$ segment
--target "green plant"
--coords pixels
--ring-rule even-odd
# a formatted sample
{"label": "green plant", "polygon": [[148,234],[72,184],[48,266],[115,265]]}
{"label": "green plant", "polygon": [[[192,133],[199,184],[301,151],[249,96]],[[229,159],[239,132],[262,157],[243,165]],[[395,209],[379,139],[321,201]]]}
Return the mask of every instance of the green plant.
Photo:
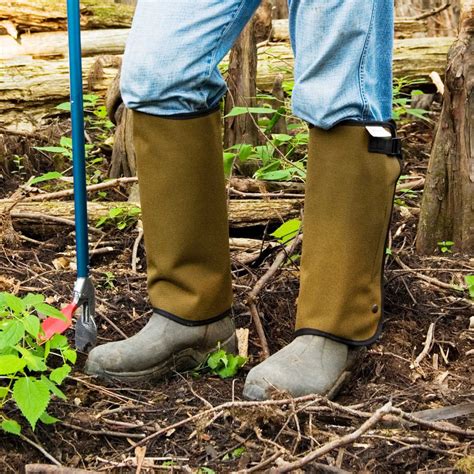
{"label": "green plant", "polygon": [[[48,424],[58,421],[49,415],[46,410],[53,395],[62,399],[67,399],[59,387],[70,372],[76,360],[76,353],[69,345],[65,336],[57,334],[43,344],[40,342],[41,328],[39,314],[64,320],[63,314],[53,307],[45,303],[45,296],[29,294],[22,298],[8,293],[0,293],[0,427],[6,432],[17,435],[21,434],[21,426],[17,421],[6,416],[4,410],[5,406],[12,403],[17,406],[23,416],[34,430],[38,421]],[[52,361],[61,363],[58,367],[53,368]]]}
{"label": "green plant", "polygon": [[[403,77],[401,78],[395,78],[393,82],[393,120],[399,120],[405,116],[410,115],[417,118],[427,120],[426,114],[428,113],[425,109],[413,108],[411,106],[412,98],[417,95],[423,94],[423,92],[419,90],[412,90],[413,86],[424,83],[422,80],[408,77]],[[408,89],[412,89],[410,93],[404,91]]]}
{"label": "green plant", "polygon": [[225,455],[222,459],[224,461],[237,459],[241,457],[246,451],[245,447],[242,446],[235,449],[229,453]]}
{"label": "green plant", "polygon": [[97,228],[107,225],[114,225],[117,229],[122,230],[126,229],[130,227],[135,224],[141,213],[141,209],[137,207],[116,207],[111,209],[110,209],[107,215],[102,217],[97,221],[96,226]]}
{"label": "green plant", "polygon": [[448,241],[442,240],[444,241],[437,242],[437,244],[439,248],[442,253],[452,253],[452,247],[456,244],[452,241]]}
{"label": "green plant", "polygon": [[473,299],[474,299],[474,275],[467,275],[464,277],[465,283],[466,283],[470,298]]}
{"label": "green plant", "polygon": [[219,348],[209,355],[206,363],[207,367],[211,369],[211,373],[224,379],[234,377],[242,366],[247,362],[247,358],[227,352],[223,349]]}
{"label": "green plant", "polygon": [[197,472],[199,474],[216,474],[215,470],[212,469],[207,467],[200,467]]}
{"label": "green plant", "polygon": [[11,174],[16,174],[22,177],[26,175],[26,172],[24,164],[25,160],[25,158],[26,157],[15,154],[12,158],[13,163],[15,167],[15,169],[11,170]]}
{"label": "green plant", "polygon": [[113,289],[115,288],[115,284],[116,278],[115,274],[112,272],[111,272],[108,271],[103,273],[104,277],[104,281],[103,281],[102,285],[104,288]]}
{"label": "green plant", "polygon": [[282,224],[281,226],[272,233],[270,235],[274,237],[283,245],[285,245],[294,239],[298,234],[301,228],[302,223],[300,219],[291,219]]}

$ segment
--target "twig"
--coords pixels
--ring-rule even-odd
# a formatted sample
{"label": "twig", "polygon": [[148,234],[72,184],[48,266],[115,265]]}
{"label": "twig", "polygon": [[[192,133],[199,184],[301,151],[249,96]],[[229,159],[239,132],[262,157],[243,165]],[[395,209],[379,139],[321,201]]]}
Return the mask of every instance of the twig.
{"label": "twig", "polygon": [[288,256],[292,254],[297,246],[302,240],[303,236],[299,235],[288,245],[281,251],[278,254],[273,263],[264,275],[258,280],[253,289],[248,295],[248,301],[249,309],[262,345],[262,350],[264,359],[269,358],[270,352],[259,313],[256,304],[258,294],[277,271],[282,263],[285,261]]}
{"label": "twig", "polygon": [[446,455],[462,457],[465,457],[465,454],[461,453],[458,453],[451,451],[439,448],[431,447],[427,445],[423,444],[412,444],[414,445],[405,446],[400,448],[396,450],[387,457],[387,461],[397,456],[403,452],[408,450],[415,449],[422,449],[430,451],[436,453]]}
{"label": "twig", "polygon": [[437,422],[433,422],[425,420],[416,416],[405,412],[398,408],[393,407],[390,412],[406,420],[433,430],[438,431],[449,433],[460,436],[474,438],[474,430],[470,429],[465,430],[457,426],[450,423]]}
{"label": "twig", "polygon": [[[19,219],[27,219],[49,221],[70,226],[75,227],[75,222],[72,220],[64,218],[49,215],[41,213],[33,213],[15,212],[11,212],[10,215],[12,218]],[[101,230],[93,227],[89,227],[89,232],[94,233],[101,235],[104,235],[104,232]]]}
{"label": "twig", "polygon": [[283,464],[276,468],[271,469],[269,473],[277,474],[295,471],[308,464],[309,463],[335,449],[353,442],[378,423],[382,419],[384,415],[389,414],[392,408],[391,402],[389,402],[379,409],[355,431],[323,445],[297,461]]}
{"label": "twig", "polygon": [[429,353],[432,347],[433,343],[434,332],[435,326],[435,322],[431,323],[427,332],[426,338],[422,352],[418,355],[413,364],[411,368],[417,368],[419,367],[421,362]]}
{"label": "twig", "polygon": [[101,316],[116,332],[126,339],[127,339],[130,337],[122,330],[109,318],[103,313],[102,312]]}
{"label": "twig", "polygon": [[71,424],[63,421],[62,425],[75,430],[87,433],[92,435],[109,436],[126,438],[135,439],[143,439],[146,435],[142,433],[132,433],[116,431],[106,430],[96,430],[82,427],[78,425]]}
{"label": "twig", "polygon": [[297,403],[317,399],[321,399],[323,398],[319,395],[312,394],[293,399],[294,398],[289,398],[281,400],[249,401],[241,401],[227,402],[191,416],[166,427],[162,428],[151,434],[142,440],[134,444],[126,450],[127,452],[135,448],[136,446],[145,444],[153,439],[166,433],[173,429],[183,426],[208,415],[214,412],[220,411],[223,412],[228,409],[237,408],[257,407],[266,406],[277,406],[286,405],[293,402]]}
{"label": "twig", "polygon": [[139,260],[137,256],[139,247],[139,245],[142,239],[144,234],[142,222],[141,220],[138,220],[136,228],[137,228],[138,234],[134,242],[132,252],[132,270],[135,274],[137,271],[137,265]]}
{"label": "twig", "polygon": [[42,446],[35,442],[30,439],[21,433],[19,436],[21,439],[29,444],[39,451],[48,459],[57,466],[61,466],[61,463],[44,449]]}
{"label": "twig", "polygon": [[437,14],[440,13],[451,6],[451,2],[448,2],[443,5],[439,7],[433,9],[428,12],[415,16],[410,19],[414,20],[421,20]]}
{"label": "twig", "polygon": [[281,192],[267,193],[245,192],[240,191],[230,187],[229,190],[230,193],[243,197],[254,198],[296,198],[300,199],[304,198],[304,194],[292,193],[286,193],[282,191]]}
{"label": "twig", "polygon": [[276,451],[273,455],[266,459],[261,462],[255,466],[251,468],[245,470],[239,471],[236,472],[239,474],[247,474],[260,471],[264,468],[272,463],[282,456],[282,451]]}
{"label": "twig", "polygon": [[441,281],[435,278],[424,275],[418,272],[413,270],[400,259],[397,255],[393,254],[392,257],[405,271],[413,273],[417,278],[422,280],[430,284],[439,288],[445,289],[459,293],[459,291],[452,285]]}
{"label": "twig", "polygon": [[[87,192],[92,192],[116,187],[125,184],[134,183],[138,181],[137,177],[123,177],[109,180],[102,183],[90,185],[86,187]],[[74,195],[74,189],[68,189],[64,190],[50,193],[27,197],[22,200],[24,202],[52,200],[53,199],[57,199]]]}

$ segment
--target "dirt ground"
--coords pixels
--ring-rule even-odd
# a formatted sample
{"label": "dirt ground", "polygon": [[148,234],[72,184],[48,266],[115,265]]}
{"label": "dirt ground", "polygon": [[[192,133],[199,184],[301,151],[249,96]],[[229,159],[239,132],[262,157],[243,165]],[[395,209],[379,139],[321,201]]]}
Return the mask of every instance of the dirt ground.
{"label": "dirt ground", "polygon": [[[355,431],[381,407],[389,401],[406,414],[442,407],[474,403],[473,331],[468,329],[474,306],[467,293],[450,289],[448,285],[462,285],[464,276],[473,273],[473,258],[456,252],[420,258],[413,250],[421,191],[398,196],[391,228],[392,255],[387,260],[385,290],[385,330],[380,340],[361,354],[353,372],[333,402],[317,397],[289,400],[280,394],[275,402],[268,404],[241,404],[245,373],[260,360],[261,346],[246,303],[246,295],[272,263],[278,248],[254,266],[240,263],[241,255],[233,254],[236,324],[250,330],[250,360],[234,379],[222,380],[207,373],[176,375],[155,386],[130,387],[113,384],[103,385],[82,373],[85,355],[81,355],[75,370],[64,386],[69,401],[53,400],[50,412],[65,422],[51,426],[40,426],[35,434],[25,432],[30,439],[65,466],[109,472],[260,472],[293,461],[328,443]],[[471,415],[423,424],[393,413],[348,444],[340,444],[301,468],[305,472],[420,472],[474,472],[472,431],[474,419]],[[131,269],[131,249],[137,234],[132,230],[121,232],[114,229],[96,243],[98,248],[110,247],[114,250],[92,256],[92,274],[97,285],[100,344],[132,335],[144,324],[151,311],[146,298],[143,247],[139,248],[140,268],[136,274]],[[53,298],[58,306],[67,303],[75,278],[73,270],[57,270],[53,264],[74,242],[70,229],[64,228],[48,235],[26,234],[17,247],[0,246],[0,291],[38,292]],[[298,267],[290,263],[277,273],[261,293],[258,305],[272,353],[291,341],[298,284]],[[433,130],[431,124],[419,123],[403,125],[401,132],[405,139],[406,161],[404,174],[425,175]],[[0,434],[0,472],[21,472],[26,463],[52,463],[43,453],[17,438]],[[419,367],[414,367],[414,360],[423,350],[429,329],[434,324],[433,340]],[[263,238],[265,229],[239,231],[239,237]],[[16,186],[3,187],[2,197],[8,196]]]}

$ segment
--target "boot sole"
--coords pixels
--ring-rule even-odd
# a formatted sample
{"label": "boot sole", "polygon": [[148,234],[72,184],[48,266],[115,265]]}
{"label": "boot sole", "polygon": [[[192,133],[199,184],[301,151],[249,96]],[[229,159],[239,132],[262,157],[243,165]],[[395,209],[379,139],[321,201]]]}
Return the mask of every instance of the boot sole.
{"label": "boot sole", "polygon": [[[143,371],[131,372],[112,372],[106,370],[96,376],[101,378],[134,384],[144,382],[153,382],[162,379],[167,375],[173,372],[183,372],[194,369],[206,361],[209,354],[215,350],[217,346],[217,341],[213,346],[205,349],[187,348],[173,355],[168,359],[150,368]],[[227,352],[236,353],[236,338],[235,333],[219,345]]]}

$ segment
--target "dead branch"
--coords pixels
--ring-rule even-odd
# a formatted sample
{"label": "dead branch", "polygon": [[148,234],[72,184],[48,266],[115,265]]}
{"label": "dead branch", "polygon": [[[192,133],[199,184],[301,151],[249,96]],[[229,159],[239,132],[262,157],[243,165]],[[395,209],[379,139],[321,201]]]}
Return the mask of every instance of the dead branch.
{"label": "dead branch", "polygon": [[270,470],[270,474],[279,474],[296,471],[309,463],[335,449],[348,444],[352,443],[378,423],[383,417],[385,415],[390,413],[392,409],[392,404],[389,402],[380,408],[354,432],[327,443],[321,447],[313,451],[304,457],[293,462],[283,464]]}
{"label": "dead branch", "polygon": [[292,254],[297,246],[302,240],[302,234],[296,238],[279,253],[268,270],[257,282],[254,288],[248,295],[247,299],[250,312],[262,345],[262,354],[264,359],[268,358],[270,355],[269,347],[266,338],[257,306],[257,297],[260,292],[277,271],[285,260]]}

